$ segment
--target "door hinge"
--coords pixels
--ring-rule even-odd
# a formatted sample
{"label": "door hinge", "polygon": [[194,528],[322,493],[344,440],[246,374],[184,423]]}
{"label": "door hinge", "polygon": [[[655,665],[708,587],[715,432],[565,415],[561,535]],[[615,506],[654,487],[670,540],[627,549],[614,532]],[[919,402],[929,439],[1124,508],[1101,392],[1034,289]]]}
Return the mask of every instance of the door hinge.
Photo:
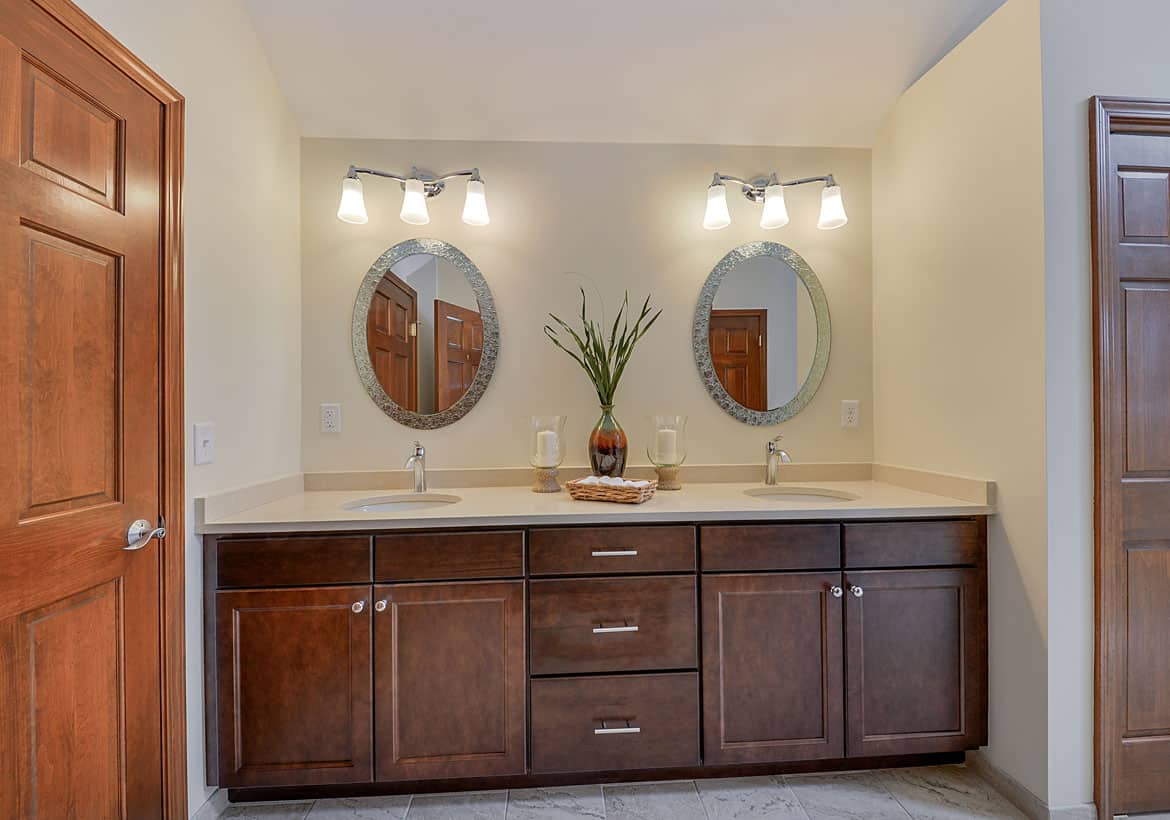
{"label": "door hinge", "polygon": [[412,337],[417,337],[418,333],[418,322],[411,322],[409,330],[409,335]]}

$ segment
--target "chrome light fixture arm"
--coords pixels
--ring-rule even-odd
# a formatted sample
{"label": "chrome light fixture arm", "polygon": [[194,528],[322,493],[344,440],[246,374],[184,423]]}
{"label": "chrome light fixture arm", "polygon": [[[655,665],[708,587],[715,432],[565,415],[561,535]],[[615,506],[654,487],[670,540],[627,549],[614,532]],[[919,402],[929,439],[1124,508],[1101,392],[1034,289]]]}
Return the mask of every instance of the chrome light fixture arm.
{"label": "chrome light fixture arm", "polygon": [[763,201],[766,188],[771,185],[779,185],[785,187],[790,187],[819,182],[823,183],[827,186],[836,186],[833,174],[806,177],[784,181],[779,180],[777,175],[774,171],[769,177],[758,177],[751,180],[747,180],[736,176],[715,172],[711,185],[721,185],[729,182],[740,185],[744,196],[755,203]]}
{"label": "chrome light fixture arm", "polygon": [[350,165],[346,174],[347,179],[358,179],[360,174],[370,175],[393,180],[399,182],[403,187],[409,179],[417,179],[423,182],[425,196],[430,197],[436,196],[444,190],[446,181],[457,178],[466,177],[471,181],[479,182],[483,181],[478,168],[467,169],[439,175],[434,175],[426,171],[421,171],[413,165],[409,177],[368,167]]}

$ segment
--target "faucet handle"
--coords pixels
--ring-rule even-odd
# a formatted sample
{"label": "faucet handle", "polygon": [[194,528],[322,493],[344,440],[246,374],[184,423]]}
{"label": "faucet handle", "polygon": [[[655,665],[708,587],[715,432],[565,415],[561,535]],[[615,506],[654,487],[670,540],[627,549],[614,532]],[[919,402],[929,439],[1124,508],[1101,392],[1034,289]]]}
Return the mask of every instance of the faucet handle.
{"label": "faucet handle", "polygon": [[770,454],[775,454],[778,450],[777,444],[783,439],[783,433],[778,433],[776,436],[767,442],[767,452]]}
{"label": "faucet handle", "polygon": [[425,455],[425,449],[422,445],[420,441],[417,440],[413,442],[414,451],[414,455],[421,457]]}

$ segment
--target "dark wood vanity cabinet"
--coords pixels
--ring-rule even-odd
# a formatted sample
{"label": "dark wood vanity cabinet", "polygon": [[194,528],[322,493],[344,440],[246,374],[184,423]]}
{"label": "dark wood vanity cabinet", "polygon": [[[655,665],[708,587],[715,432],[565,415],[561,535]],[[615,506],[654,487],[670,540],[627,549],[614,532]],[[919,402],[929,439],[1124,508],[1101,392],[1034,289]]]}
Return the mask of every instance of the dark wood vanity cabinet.
{"label": "dark wood vanity cabinet", "polygon": [[565,782],[566,775],[596,778],[733,774],[818,762],[832,768],[909,756],[954,754],[987,742],[986,522],[983,518],[913,521],[653,525],[371,534],[206,537],[205,550],[209,780],[258,798],[274,788],[383,783],[392,791],[401,780],[483,787]]}
{"label": "dark wood vanity cabinet", "polygon": [[390,584],[375,587],[374,646],[375,779],[383,781],[522,774],[526,764],[524,581]]}

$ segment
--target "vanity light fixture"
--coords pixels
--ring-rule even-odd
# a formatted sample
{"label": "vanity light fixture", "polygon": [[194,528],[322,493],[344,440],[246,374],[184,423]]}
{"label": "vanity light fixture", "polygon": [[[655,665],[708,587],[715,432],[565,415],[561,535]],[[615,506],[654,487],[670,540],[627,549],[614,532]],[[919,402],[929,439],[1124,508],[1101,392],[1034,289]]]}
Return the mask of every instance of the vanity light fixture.
{"label": "vanity light fixture", "polygon": [[844,207],[840,185],[836,184],[833,175],[815,176],[780,182],[775,172],[769,176],[746,180],[737,177],[716,172],[707,191],[707,203],[702,226],[710,231],[727,227],[731,222],[726,196],[726,183],[731,182],[739,185],[744,196],[753,202],[763,203],[760,226],[765,229],[776,229],[788,224],[789,218],[784,198],[784,188],[818,182],[824,183],[821,208],[817,226],[820,230],[829,230],[844,226],[848,220]]}
{"label": "vanity light fixture", "polygon": [[414,225],[427,225],[430,220],[426,200],[443,192],[449,179],[468,177],[462,220],[470,226],[487,226],[490,221],[486,203],[485,186],[477,168],[437,176],[413,167],[408,177],[373,169],[351,165],[342,183],[342,192],[337,214],[338,219],[351,224],[364,224],[368,222],[360,173],[399,181],[404,193],[400,217],[404,222]]}

